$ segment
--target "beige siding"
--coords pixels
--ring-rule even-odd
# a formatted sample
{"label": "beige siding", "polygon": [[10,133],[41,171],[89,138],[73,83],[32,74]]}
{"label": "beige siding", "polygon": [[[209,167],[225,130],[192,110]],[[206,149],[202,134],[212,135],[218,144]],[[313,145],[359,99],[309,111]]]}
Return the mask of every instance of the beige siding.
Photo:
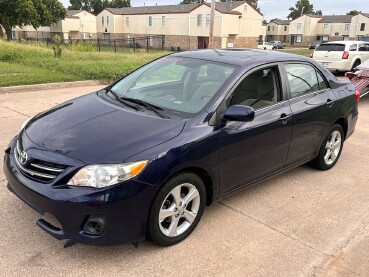
{"label": "beige siding", "polygon": [[[207,15],[211,16],[210,15],[211,10],[209,6],[205,5],[203,5],[192,11],[189,15],[190,20],[189,29],[190,36],[195,36],[208,37],[210,31],[209,26],[206,26],[206,21]],[[222,14],[217,11],[215,12],[214,35],[215,36],[221,36],[222,28]],[[197,19],[198,15],[200,15],[202,19],[202,23],[201,26],[197,26]]]}
{"label": "beige siding", "polygon": [[249,4],[245,3],[232,10],[242,13],[242,16],[240,20],[240,36],[243,37],[258,37],[261,35],[265,35],[263,26],[262,24],[263,20],[263,16],[254,9],[253,9]]}
{"label": "beige siding", "polygon": [[[352,18],[350,33],[350,37],[352,38],[356,38],[360,37],[364,35],[368,35],[369,33],[369,18],[361,14],[357,15]],[[366,24],[365,25],[365,27],[364,31],[360,31],[360,28],[362,23]]]}

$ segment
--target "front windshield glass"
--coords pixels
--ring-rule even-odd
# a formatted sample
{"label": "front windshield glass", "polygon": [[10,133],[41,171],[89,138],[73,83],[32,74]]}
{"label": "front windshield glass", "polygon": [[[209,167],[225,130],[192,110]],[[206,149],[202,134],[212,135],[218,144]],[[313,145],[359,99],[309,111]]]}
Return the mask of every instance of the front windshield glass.
{"label": "front windshield glass", "polygon": [[235,70],[235,66],[196,59],[168,56],[152,62],[138,69],[121,80],[111,88],[119,97],[126,97],[141,100],[169,111],[192,114],[199,112],[210,100],[217,92]]}

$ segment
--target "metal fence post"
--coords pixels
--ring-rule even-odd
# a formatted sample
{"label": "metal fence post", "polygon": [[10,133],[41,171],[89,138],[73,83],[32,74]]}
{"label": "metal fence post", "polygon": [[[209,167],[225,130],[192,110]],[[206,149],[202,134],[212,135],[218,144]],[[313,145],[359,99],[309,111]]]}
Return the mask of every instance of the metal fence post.
{"label": "metal fence post", "polygon": [[133,38],[133,49],[135,53],[136,51],[136,49],[135,38]]}
{"label": "metal fence post", "polygon": [[149,36],[146,37],[146,43],[147,41],[146,45],[147,43],[147,52],[149,52]]}
{"label": "metal fence post", "polygon": [[98,37],[97,39],[98,51],[100,52],[101,51],[100,46],[100,40]]}
{"label": "metal fence post", "polygon": [[114,46],[115,54],[117,52],[116,41],[116,39],[114,39]]}

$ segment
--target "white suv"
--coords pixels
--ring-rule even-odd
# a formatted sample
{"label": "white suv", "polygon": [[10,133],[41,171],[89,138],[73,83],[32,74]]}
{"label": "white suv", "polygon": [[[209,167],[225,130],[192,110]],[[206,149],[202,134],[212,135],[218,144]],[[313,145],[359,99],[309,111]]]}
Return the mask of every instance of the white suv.
{"label": "white suv", "polygon": [[334,42],[329,42],[321,44],[311,55],[310,57],[313,58],[324,66],[324,67],[333,72],[336,71],[351,71],[351,70],[369,59],[369,42],[359,41],[336,41]]}

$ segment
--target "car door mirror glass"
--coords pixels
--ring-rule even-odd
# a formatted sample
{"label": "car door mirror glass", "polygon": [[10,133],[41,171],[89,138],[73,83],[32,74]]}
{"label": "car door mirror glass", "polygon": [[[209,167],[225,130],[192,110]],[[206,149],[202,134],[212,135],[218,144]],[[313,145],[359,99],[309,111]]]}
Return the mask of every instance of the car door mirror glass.
{"label": "car door mirror glass", "polygon": [[226,120],[230,121],[234,121],[249,122],[253,121],[255,116],[255,112],[253,108],[249,106],[239,105],[233,105],[228,108],[225,112],[223,118]]}

